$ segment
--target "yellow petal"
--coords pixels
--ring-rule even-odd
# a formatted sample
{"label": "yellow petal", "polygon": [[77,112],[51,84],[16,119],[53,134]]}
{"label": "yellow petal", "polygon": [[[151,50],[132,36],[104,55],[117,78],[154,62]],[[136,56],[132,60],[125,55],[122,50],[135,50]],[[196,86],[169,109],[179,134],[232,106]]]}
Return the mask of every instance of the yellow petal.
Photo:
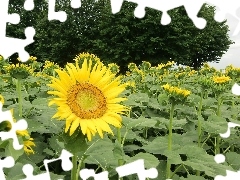
{"label": "yellow petal", "polygon": [[73,121],[71,126],[70,129],[70,136],[73,134],[78,127],[79,125],[79,119],[78,121],[79,117],[78,119]]}

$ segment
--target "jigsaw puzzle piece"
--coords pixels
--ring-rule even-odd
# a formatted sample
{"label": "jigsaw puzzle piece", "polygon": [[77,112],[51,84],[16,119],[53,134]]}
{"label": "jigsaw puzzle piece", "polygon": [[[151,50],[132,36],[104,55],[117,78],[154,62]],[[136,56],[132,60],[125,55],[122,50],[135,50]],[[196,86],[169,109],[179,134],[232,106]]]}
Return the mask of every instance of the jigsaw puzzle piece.
{"label": "jigsaw puzzle piece", "polygon": [[5,175],[3,171],[3,168],[10,168],[14,166],[15,162],[13,158],[14,157],[9,156],[3,159],[0,159],[0,178],[1,180],[5,180]]}
{"label": "jigsaw puzzle piece", "polygon": [[7,111],[3,112],[2,109],[2,104],[0,101],[0,123],[4,121],[9,121],[11,124],[11,129],[7,132],[0,132],[0,136],[2,140],[3,141],[9,139],[13,139],[13,148],[17,150],[22,149],[23,147],[23,145],[20,145],[17,136],[16,131],[21,130],[26,130],[28,125],[26,121],[27,120],[22,119],[16,122],[13,121],[13,119],[11,111]]}
{"label": "jigsaw puzzle piece", "polygon": [[69,152],[63,149],[59,158],[50,160],[45,159],[44,161],[44,165],[46,170],[46,172],[41,174],[35,175],[33,175],[33,170],[34,170],[31,164],[28,164],[24,165],[22,169],[24,174],[26,175],[26,178],[21,180],[50,180],[50,172],[48,166],[48,164],[56,161],[60,160],[62,161],[61,165],[63,170],[66,171],[67,171],[71,170],[73,166],[71,160],[70,162],[70,157],[74,156]]}

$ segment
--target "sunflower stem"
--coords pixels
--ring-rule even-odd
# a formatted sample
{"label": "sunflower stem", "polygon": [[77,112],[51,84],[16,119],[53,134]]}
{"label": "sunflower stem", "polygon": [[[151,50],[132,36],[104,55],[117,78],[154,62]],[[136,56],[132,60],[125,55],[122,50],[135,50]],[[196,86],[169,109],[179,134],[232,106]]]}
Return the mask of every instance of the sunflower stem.
{"label": "sunflower stem", "polygon": [[[172,130],[173,122],[174,106],[176,106],[172,103],[170,110],[170,118],[168,130],[169,130],[168,141],[168,151],[172,151]],[[170,164],[169,159],[167,159],[167,166],[166,173],[167,171],[166,178],[169,179],[171,178],[171,162]]]}
{"label": "sunflower stem", "polygon": [[85,158],[84,154],[78,163],[76,175],[78,178],[78,173],[80,172],[82,165],[84,166],[84,164],[83,164],[85,159]]}
{"label": "sunflower stem", "polygon": [[78,170],[78,164],[76,163],[78,163],[77,159],[78,159],[76,155],[75,154],[72,158],[73,167],[71,171],[71,180],[78,180],[78,173],[77,168]]}
{"label": "sunflower stem", "polygon": [[18,99],[19,111],[19,116],[22,117],[22,100],[21,85],[21,79],[18,78],[16,82],[16,90],[18,95]]}
{"label": "sunflower stem", "polygon": [[[221,140],[219,135],[217,135],[216,140],[216,144],[215,148],[216,146],[215,154],[219,154],[220,152],[220,144]],[[221,96],[219,96],[218,99],[218,103],[216,115],[220,117],[221,115],[220,109],[222,102]]]}
{"label": "sunflower stem", "polygon": [[[121,136],[121,129],[119,128],[117,128],[117,138],[120,145],[121,143],[121,147],[122,147]],[[121,158],[122,159],[118,159],[118,166],[122,166],[124,163],[123,159]],[[119,180],[123,180],[123,178],[119,178]]]}
{"label": "sunflower stem", "polygon": [[[198,128],[197,126],[198,134],[198,147],[201,147],[202,133],[202,124],[201,120],[203,119],[200,118],[202,109],[203,93],[201,91],[201,97],[198,108],[198,113],[197,111],[198,117]],[[200,172],[198,169],[196,172],[196,176],[200,176]]]}

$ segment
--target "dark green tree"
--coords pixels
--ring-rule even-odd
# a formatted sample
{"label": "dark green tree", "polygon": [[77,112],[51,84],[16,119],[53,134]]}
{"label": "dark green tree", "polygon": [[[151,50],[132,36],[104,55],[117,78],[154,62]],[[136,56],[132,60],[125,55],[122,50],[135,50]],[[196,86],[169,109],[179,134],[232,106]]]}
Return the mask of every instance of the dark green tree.
{"label": "dark green tree", "polygon": [[[160,24],[161,17],[162,13],[151,9],[146,8],[146,16],[142,19],[136,19],[133,14],[136,4],[124,3],[120,12],[114,15],[111,12],[110,6],[105,6],[104,13],[102,13],[103,19],[100,24],[100,30],[99,35],[101,39],[102,48],[99,52],[99,56],[106,60],[116,62],[124,67],[130,62],[134,62],[140,64],[143,59],[151,62],[154,64],[173,60],[179,64],[191,66],[197,69],[205,62],[218,62],[222,55],[228,50],[229,46],[233,43],[228,36],[229,27],[226,25],[226,21],[219,23],[214,20],[214,16],[215,8],[210,6],[204,5],[198,15],[198,16],[207,19],[207,26],[202,30],[195,27],[192,21],[188,17],[184,7],[182,7],[168,11],[172,19],[171,24],[164,26]],[[103,50],[107,48],[107,52]]]}
{"label": "dark green tree", "polygon": [[[207,26],[202,30],[195,27],[193,23],[188,17],[183,6],[169,11],[172,20],[170,24],[166,26],[160,24],[162,13],[153,9],[147,8],[145,17],[141,19],[136,18],[133,13],[136,6],[134,3],[124,2],[120,12],[116,14],[112,14],[110,4],[110,0],[82,0],[82,6],[78,9],[71,8],[70,1],[57,1],[56,11],[61,10],[67,12],[68,16],[67,20],[62,23],[58,21],[48,21],[47,16],[47,4],[44,0],[40,1],[35,1],[35,10],[32,12],[26,12],[23,8],[23,0],[17,2],[12,0],[12,10],[22,14],[22,20],[20,24],[11,26],[8,31],[12,36],[17,37],[24,35],[23,31],[26,26],[31,24],[36,30],[35,43],[26,48],[30,54],[36,56],[43,61],[47,59],[57,62],[62,65],[72,60],[78,53],[85,52],[93,53],[106,63],[114,62],[121,66],[121,71],[124,72],[127,68],[128,63],[133,62],[140,64],[143,60],[148,61],[155,65],[159,63],[163,63],[169,60],[173,60],[179,64],[192,66],[196,69],[201,66],[204,62],[218,62],[221,57],[228,49],[233,42],[229,38],[228,33],[229,29],[225,21],[221,23],[216,22],[213,18],[215,9],[214,7],[204,5],[197,16],[207,19]],[[42,10],[40,14],[38,10]]]}

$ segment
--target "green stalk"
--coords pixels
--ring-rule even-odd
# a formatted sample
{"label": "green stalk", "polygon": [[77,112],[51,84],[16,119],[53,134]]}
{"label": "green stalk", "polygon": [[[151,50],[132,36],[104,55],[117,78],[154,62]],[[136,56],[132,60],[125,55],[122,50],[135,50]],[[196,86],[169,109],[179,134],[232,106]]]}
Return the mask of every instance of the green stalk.
{"label": "green stalk", "polygon": [[[117,128],[117,138],[118,142],[122,145],[121,146],[123,145],[121,141],[121,129],[119,128]],[[118,166],[122,166],[124,163],[123,159],[118,159]],[[119,178],[119,180],[123,180],[123,178]]]}
{"label": "green stalk", "polygon": [[[201,143],[202,135],[201,137],[202,133],[202,124],[200,116],[201,116],[202,106],[203,97],[203,93],[201,91],[201,97],[198,108],[198,113],[197,111],[198,117],[198,129],[197,127],[198,135],[198,147],[201,147]],[[200,172],[198,169],[196,172],[196,176],[200,176]]]}
{"label": "green stalk", "polygon": [[[221,140],[218,134],[216,138],[216,139],[215,154],[219,154],[220,152],[220,142]],[[220,117],[221,113],[220,112],[220,107],[222,103],[222,100],[220,96],[218,99],[218,103],[216,115]]]}
{"label": "green stalk", "polygon": [[[199,117],[198,120],[198,147],[201,147],[201,141],[202,127],[201,119]],[[202,108],[203,94],[201,91],[201,98],[199,103],[198,112],[198,118],[201,114]]]}
{"label": "green stalk", "polygon": [[[78,178],[78,173],[79,173],[82,166],[86,166],[83,164],[83,163],[86,157],[83,155],[79,162],[77,163],[79,163],[77,169],[76,173],[77,175]],[[83,168],[84,168],[85,167],[83,167]]]}
{"label": "green stalk", "polygon": [[[171,105],[170,114],[170,118],[168,130],[169,130],[168,141],[168,150],[171,151],[172,151],[172,132],[173,120],[174,108],[174,104]],[[171,165],[168,159],[167,161],[167,165],[166,174],[166,178],[169,179],[171,178]]]}
{"label": "green stalk", "polygon": [[170,179],[174,178],[173,177],[177,172],[183,165],[184,164],[180,164],[175,170],[172,174]]}
{"label": "green stalk", "polygon": [[148,128],[146,126],[144,129],[144,138],[147,139]]}
{"label": "green stalk", "polygon": [[21,79],[17,79],[16,84],[16,90],[18,95],[18,99],[19,111],[19,116],[22,117],[22,100],[21,85]]}
{"label": "green stalk", "polygon": [[78,170],[77,172],[78,167],[77,162],[78,164],[77,157],[75,154],[72,158],[72,161],[73,167],[71,171],[71,180],[78,180]]}

